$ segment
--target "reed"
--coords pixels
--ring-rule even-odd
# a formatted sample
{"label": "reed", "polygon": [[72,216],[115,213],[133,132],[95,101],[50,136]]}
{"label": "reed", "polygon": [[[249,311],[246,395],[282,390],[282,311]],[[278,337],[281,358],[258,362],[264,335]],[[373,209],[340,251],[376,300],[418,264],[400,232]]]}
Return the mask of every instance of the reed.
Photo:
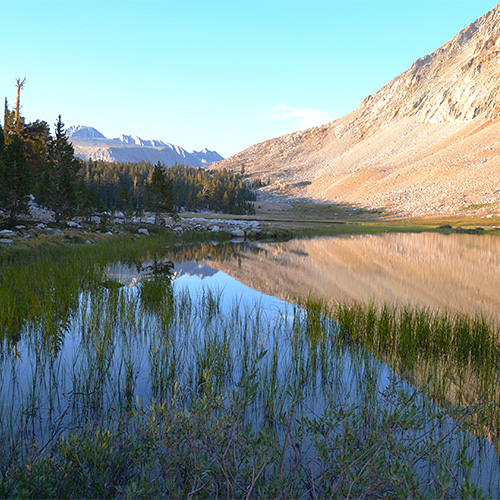
{"label": "reed", "polygon": [[339,325],[339,341],[351,345],[358,344],[364,346],[394,369],[399,375],[420,387],[426,385],[427,380],[432,380],[432,399],[443,408],[470,407],[486,402],[479,419],[477,415],[469,420],[470,430],[480,437],[488,437],[498,450],[500,446],[498,427],[500,423],[500,393],[499,386],[500,354],[500,335],[497,320],[480,316],[471,317],[464,314],[455,314],[405,306],[401,307],[385,305],[377,307],[373,304],[336,304],[329,314]]}
{"label": "reed", "polygon": [[414,365],[420,358],[440,360],[445,357],[458,364],[470,364],[478,371],[492,373],[500,368],[500,336],[497,322],[493,319],[488,319],[483,316],[470,317],[464,314],[453,314],[425,309],[384,305],[377,307],[373,304],[337,304],[330,314],[339,324],[339,340],[350,342],[360,342],[378,355],[388,359],[398,360],[404,367]]}

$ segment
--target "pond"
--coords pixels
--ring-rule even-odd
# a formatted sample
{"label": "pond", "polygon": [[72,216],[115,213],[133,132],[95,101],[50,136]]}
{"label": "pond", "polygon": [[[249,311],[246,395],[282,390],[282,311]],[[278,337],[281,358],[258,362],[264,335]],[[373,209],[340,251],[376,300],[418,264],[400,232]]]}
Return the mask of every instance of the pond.
{"label": "pond", "polygon": [[[4,298],[0,313],[3,336],[0,363],[0,435],[2,475],[16,480],[4,480],[4,490],[11,494],[21,485],[32,488],[33,497],[78,490],[80,496],[146,495],[211,497],[223,494],[235,498],[381,495],[387,498],[474,495],[476,486],[494,497],[499,495],[498,402],[497,314],[500,297],[500,240],[486,236],[421,234],[390,234],[297,240],[284,243],[236,243],[177,246],[120,260],[87,257],[2,268]],[[43,470],[74,470],[67,482],[33,484],[34,475]],[[434,344],[437,335],[451,335],[457,352],[442,339]],[[405,329],[410,323],[420,336],[410,338]],[[473,345],[487,346],[479,352]]]}

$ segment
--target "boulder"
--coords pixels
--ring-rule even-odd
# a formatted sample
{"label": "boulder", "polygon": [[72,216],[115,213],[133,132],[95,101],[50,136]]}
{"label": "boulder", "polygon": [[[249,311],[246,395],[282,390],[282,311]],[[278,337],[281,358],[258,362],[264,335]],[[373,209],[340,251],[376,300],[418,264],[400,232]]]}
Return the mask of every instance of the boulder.
{"label": "boulder", "polygon": [[245,238],[245,233],[244,231],[240,229],[236,229],[231,232],[231,236],[235,238]]}

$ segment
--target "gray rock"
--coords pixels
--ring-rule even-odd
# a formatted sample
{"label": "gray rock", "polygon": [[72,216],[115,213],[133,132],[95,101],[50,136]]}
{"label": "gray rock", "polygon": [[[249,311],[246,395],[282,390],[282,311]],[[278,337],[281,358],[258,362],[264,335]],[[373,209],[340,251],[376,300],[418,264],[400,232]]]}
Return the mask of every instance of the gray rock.
{"label": "gray rock", "polygon": [[0,238],[0,243],[3,244],[8,244],[8,245],[12,244],[13,240],[4,238],[2,238],[1,240]]}
{"label": "gray rock", "polygon": [[140,234],[149,235],[149,232],[147,228],[139,228],[137,232]]}
{"label": "gray rock", "polygon": [[5,236],[13,236],[16,234],[11,230],[5,229],[0,231],[0,235]]}
{"label": "gray rock", "polygon": [[235,238],[245,238],[245,233],[244,231],[240,229],[236,229],[231,232],[231,236]]}
{"label": "gray rock", "polygon": [[62,230],[58,229],[54,229],[52,234],[55,236],[64,236],[64,232]]}
{"label": "gray rock", "polygon": [[220,227],[217,225],[216,225],[212,227],[211,231],[214,232],[218,232],[220,231]]}

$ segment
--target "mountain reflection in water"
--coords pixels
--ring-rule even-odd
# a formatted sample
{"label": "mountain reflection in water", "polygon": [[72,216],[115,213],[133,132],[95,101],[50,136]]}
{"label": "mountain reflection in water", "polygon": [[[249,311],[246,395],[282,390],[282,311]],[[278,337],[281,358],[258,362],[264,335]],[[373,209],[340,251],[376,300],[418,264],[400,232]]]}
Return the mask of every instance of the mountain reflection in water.
{"label": "mountain reflection in water", "polygon": [[287,300],[310,295],[330,301],[354,301],[384,303],[409,304],[454,312],[481,313],[487,316],[497,315],[500,308],[500,238],[494,236],[457,234],[449,235],[424,233],[420,234],[394,234],[341,237],[325,237],[306,240],[294,240],[282,243],[258,243],[247,247],[241,246],[238,258],[226,259],[221,262],[206,255],[201,259],[211,266],[223,271],[249,286],[267,294]]}

